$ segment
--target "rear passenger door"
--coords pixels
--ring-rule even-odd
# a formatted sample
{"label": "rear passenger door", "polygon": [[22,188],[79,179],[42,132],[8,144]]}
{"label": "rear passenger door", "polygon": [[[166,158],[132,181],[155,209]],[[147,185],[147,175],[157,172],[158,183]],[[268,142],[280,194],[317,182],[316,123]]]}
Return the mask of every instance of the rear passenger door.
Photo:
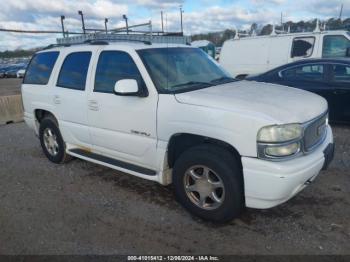
{"label": "rear passenger door", "polygon": [[333,91],[333,95],[334,113],[333,120],[340,122],[350,122],[350,65],[338,64],[332,64],[330,71],[330,80],[329,84]]}
{"label": "rear passenger door", "polygon": [[87,114],[87,92],[85,92],[86,87],[89,82],[88,79],[89,71],[91,70],[90,65],[92,54],[91,50],[84,50],[80,46],[79,51],[72,51],[65,53],[62,58],[62,65],[58,74],[56,84],[51,98],[56,109],[56,113],[58,116],[60,130],[66,142],[75,146],[89,147],[91,144]]}
{"label": "rear passenger door", "polygon": [[[145,75],[149,78],[137,54],[123,51],[109,50],[102,50],[99,55],[96,68],[94,73],[93,86],[88,99],[89,106],[88,111],[93,146],[95,151],[122,161],[148,168],[156,168],[156,160],[155,155],[157,142],[156,127],[156,115],[158,96],[155,90],[147,89],[144,77]],[[118,95],[114,93],[114,88],[116,81],[125,79],[135,79],[143,91],[150,94],[146,97]]]}

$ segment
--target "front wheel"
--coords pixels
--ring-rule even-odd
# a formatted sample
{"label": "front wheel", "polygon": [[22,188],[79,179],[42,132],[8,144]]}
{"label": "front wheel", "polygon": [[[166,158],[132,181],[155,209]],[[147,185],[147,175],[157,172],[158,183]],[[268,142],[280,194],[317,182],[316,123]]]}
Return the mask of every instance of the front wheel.
{"label": "front wheel", "polygon": [[212,145],[202,145],[191,148],[183,153],[176,162],[173,171],[173,180],[175,191],[175,196],[181,204],[193,214],[207,220],[218,222],[227,222],[240,215],[244,204],[242,171],[239,167],[238,162],[232,154],[223,148]]}

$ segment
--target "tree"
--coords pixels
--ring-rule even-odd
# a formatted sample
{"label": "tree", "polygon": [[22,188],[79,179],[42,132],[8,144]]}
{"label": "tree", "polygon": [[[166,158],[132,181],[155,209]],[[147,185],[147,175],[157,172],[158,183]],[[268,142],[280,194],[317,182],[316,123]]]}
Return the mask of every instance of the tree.
{"label": "tree", "polygon": [[252,32],[259,33],[257,32],[258,26],[258,24],[257,23],[253,23],[251,26],[250,30],[250,34],[254,33]]}

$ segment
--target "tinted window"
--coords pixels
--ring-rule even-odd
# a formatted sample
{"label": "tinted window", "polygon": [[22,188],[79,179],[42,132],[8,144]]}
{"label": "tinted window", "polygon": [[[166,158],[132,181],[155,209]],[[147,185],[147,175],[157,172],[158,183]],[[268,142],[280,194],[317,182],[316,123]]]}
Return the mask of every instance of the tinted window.
{"label": "tinted window", "polygon": [[322,52],[323,57],[345,57],[346,55],[346,50],[350,45],[350,41],[346,38],[344,36],[338,35],[340,36],[324,36],[323,41],[323,54]]}
{"label": "tinted window", "polygon": [[332,72],[332,80],[336,82],[346,83],[350,83],[350,66],[340,65],[333,65],[331,66]]}
{"label": "tinted window", "polygon": [[115,84],[118,80],[127,79],[135,79],[138,83],[140,87],[144,85],[142,78],[135,64],[130,55],[124,52],[118,51],[103,51],[100,55],[96,71],[94,91],[98,92],[113,93]]}
{"label": "tinted window", "polygon": [[57,84],[57,86],[73,89],[80,90],[85,90],[85,88],[87,73],[91,56],[91,52],[80,52],[76,53],[72,53],[68,55],[65,59],[60,72]]}
{"label": "tinted window", "polygon": [[315,38],[313,37],[302,37],[304,38],[298,37],[300,38],[294,38],[292,46],[292,50],[291,57],[308,57],[312,55],[313,48],[315,40]]}
{"label": "tinted window", "polygon": [[40,53],[35,55],[31,61],[27,69],[25,77],[23,83],[28,84],[32,84],[45,85],[48,83],[52,71],[56,61],[59,54],[59,52],[46,52],[44,53]]}
{"label": "tinted window", "polygon": [[323,65],[319,65],[315,64],[317,65],[308,65],[296,67],[282,71],[281,73],[283,78],[287,80],[299,80],[318,81],[322,81],[324,78],[324,67]]}

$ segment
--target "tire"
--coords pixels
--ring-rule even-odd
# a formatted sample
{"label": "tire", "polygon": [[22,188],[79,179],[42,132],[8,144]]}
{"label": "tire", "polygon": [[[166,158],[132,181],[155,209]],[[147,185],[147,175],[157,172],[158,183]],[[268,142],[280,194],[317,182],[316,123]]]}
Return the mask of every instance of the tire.
{"label": "tire", "polygon": [[[179,203],[183,205],[189,212],[205,220],[221,223],[227,222],[240,215],[244,207],[244,199],[243,178],[241,169],[237,159],[228,151],[218,146],[212,145],[201,145],[193,147],[182,153],[175,163],[173,170],[173,181],[175,196]],[[209,193],[210,196],[205,197],[208,193],[212,191],[216,193]],[[210,174],[205,177],[204,174]]]}
{"label": "tire", "polygon": [[[64,142],[58,127],[58,124],[55,118],[51,116],[47,116],[40,122],[39,133],[39,137],[42,149],[44,153],[49,160],[54,163],[59,164],[67,162],[73,158],[66,153],[66,146]],[[52,133],[53,140],[49,140],[49,142],[45,142],[45,135]]]}

